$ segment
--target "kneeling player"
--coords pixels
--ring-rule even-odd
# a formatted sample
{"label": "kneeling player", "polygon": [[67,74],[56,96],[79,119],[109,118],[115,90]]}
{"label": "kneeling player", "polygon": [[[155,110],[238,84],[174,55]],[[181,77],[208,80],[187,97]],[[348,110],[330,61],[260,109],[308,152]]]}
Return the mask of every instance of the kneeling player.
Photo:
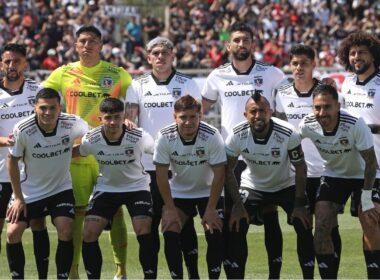
{"label": "kneeling player", "polygon": [[[175,123],[160,130],[158,135],[153,158],[156,166],[157,181],[164,204],[162,218],[162,227],[165,243],[165,254],[172,279],[183,279],[182,257],[179,240],[182,227],[190,217],[194,217],[198,212],[202,218],[202,223],[204,227],[208,245],[207,252],[208,275],[210,279],[216,279],[220,275],[223,252],[222,230],[223,200],[220,196],[223,188],[226,157],[222,137],[216,129],[205,123],[201,122],[201,104],[188,94],[177,100],[174,106]],[[170,165],[173,177],[169,184],[168,171]]]}
{"label": "kneeling player", "polygon": [[91,200],[87,210],[84,225],[82,255],[88,279],[99,279],[101,275],[102,257],[98,242],[98,238],[102,231],[120,207],[125,204],[132,218],[133,227],[136,233],[140,248],[139,255],[145,278],[149,279],[156,278],[156,271],[155,266],[157,255],[152,253],[153,247],[151,231],[152,215],[152,209],[151,196],[149,190],[149,175],[145,173],[141,164],[141,156],[142,152],[153,153],[154,142],[151,136],[140,129],[128,130],[124,124],[124,103],[116,98],[106,98],[100,105],[100,117],[102,125],[92,130],[83,137],[79,150],[81,156],[94,155],[100,166],[100,174]]}

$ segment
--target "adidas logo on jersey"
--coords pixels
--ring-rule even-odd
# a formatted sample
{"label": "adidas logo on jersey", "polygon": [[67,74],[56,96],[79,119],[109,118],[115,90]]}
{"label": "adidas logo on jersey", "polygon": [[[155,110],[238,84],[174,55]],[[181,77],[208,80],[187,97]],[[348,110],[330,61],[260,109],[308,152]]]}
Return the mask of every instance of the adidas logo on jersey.
{"label": "adidas logo on jersey", "polygon": [[288,107],[293,108],[294,108],[294,105],[292,101],[288,106]]}
{"label": "adidas logo on jersey", "polygon": [[368,268],[374,268],[378,269],[379,267],[377,263],[373,262],[373,263],[367,265]]}
{"label": "adidas logo on jersey", "polygon": [[41,144],[37,142],[37,144],[33,147],[36,148],[41,148],[43,146],[39,145]]}
{"label": "adidas logo on jersey", "polygon": [[373,196],[373,198],[380,199],[380,197],[378,193],[376,192]]}
{"label": "adidas logo on jersey", "polygon": [[146,92],[144,96],[152,96],[152,94],[149,90],[147,93]]}
{"label": "adidas logo on jersey", "polygon": [[226,85],[226,86],[230,86],[234,85],[232,81],[229,81]]}
{"label": "adidas logo on jersey", "polygon": [[171,154],[174,156],[178,156],[178,155],[177,151],[175,151]]}
{"label": "adidas logo on jersey", "polygon": [[242,153],[249,153],[249,151],[246,147],[243,151],[242,149]]}
{"label": "adidas logo on jersey", "polygon": [[10,106],[5,103],[1,105],[0,108],[1,109],[7,108]]}
{"label": "adidas logo on jersey", "polygon": [[100,151],[100,153],[99,151],[97,155],[105,155],[103,151]]}

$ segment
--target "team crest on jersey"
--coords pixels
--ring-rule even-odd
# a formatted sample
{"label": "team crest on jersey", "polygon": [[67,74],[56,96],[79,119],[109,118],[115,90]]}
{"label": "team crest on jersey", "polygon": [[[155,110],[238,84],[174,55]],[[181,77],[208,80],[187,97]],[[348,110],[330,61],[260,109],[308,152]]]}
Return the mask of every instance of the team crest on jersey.
{"label": "team crest on jersey", "polygon": [[262,86],[263,82],[263,78],[261,77],[254,77],[254,82],[255,86],[259,86],[258,87]]}
{"label": "team crest on jersey", "polygon": [[133,156],[134,152],[134,149],[131,147],[127,148],[125,150],[125,155],[129,157]]}
{"label": "team crest on jersey", "polygon": [[271,153],[272,157],[276,158],[280,157],[280,149],[276,148],[273,148],[271,151]]}
{"label": "team crest on jersey", "polygon": [[205,155],[205,152],[204,147],[200,147],[196,149],[196,155],[201,158]]}
{"label": "team crest on jersey", "polygon": [[376,89],[369,89],[368,92],[368,98],[373,99],[374,98],[376,93]]}
{"label": "team crest on jersey", "polygon": [[68,145],[70,141],[70,137],[67,135],[65,136],[63,136],[62,139],[62,144],[64,145]]}
{"label": "team crest on jersey", "polygon": [[340,137],[339,141],[342,146],[348,146],[349,144],[349,140],[345,137],[341,138]]}
{"label": "team crest on jersey", "polygon": [[181,88],[173,88],[172,95],[174,98],[179,98],[181,95]]}
{"label": "team crest on jersey", "polygon": [[105,88],[109,88],[112,87],[113,82],[112,79],[113,78],[108,77],[104,77],[101,83],[101,86]]}
{"label": "team crest on jersey", "polygon": [[29,105],[34,106],[35,104],[35,97],[34,96],[32,97],[28,97],[28,101]]}

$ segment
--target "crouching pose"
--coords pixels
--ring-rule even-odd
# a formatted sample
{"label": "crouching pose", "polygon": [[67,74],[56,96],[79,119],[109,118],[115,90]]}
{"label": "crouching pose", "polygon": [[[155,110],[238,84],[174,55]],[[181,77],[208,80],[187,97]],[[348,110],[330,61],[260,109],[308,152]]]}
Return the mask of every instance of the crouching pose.
{"label": "crouching pose", "polygon": [[152,137],[140,129],[128,130],[124,124],[124,103],[116,98],[106,98],[100,105],[100,116],[102,125],[89,132],[83,137],[79,152],[81,156],[94,155],[100,166],[100,174],[87,210],[84,226],[82,252],[84,265],[89,279],[101,279],[102,255],[98,242],[98,238],[102,231],[120,207],[125,204],[132,219],[132,223],[140,246],[139,257],[145,279],[157,278],[155,266],[157,256],[153,253],[153,247],[151,231],[152,215],[152,209],[151,196],[149,190],[149,175],[145,173],[141,164],[141,156],[143,152],[153,153],[154,142]]}

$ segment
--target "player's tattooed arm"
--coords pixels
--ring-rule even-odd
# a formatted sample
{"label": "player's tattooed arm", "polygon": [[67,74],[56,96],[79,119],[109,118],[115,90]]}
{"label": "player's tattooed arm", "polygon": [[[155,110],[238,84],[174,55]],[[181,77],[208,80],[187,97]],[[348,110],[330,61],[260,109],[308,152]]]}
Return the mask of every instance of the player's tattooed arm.
{"label": "player's tattooed arm", "polygon": [[376,156],[374,149],[374,147],[372,147],[366,150],[360,151],[360,154],[365,162],[364,179],[364,185],[363,189],[366,190],[372,190],[376,177],[376,172],[378,167],[377,163]]}
{"label": "player's tattooed arm", "polygon": [[286,113],[282,112],[274,111],[273,114],[273,116],[283,120],[287,121],[287,118]]}
{"label": "player's tattooed arm", "polygon": [[137,124],[137,119],[139,111],[139,105],[134,103],[126,103],[125,106],[125,118]]}
{"label": "player's tattooed arm", "polygon": [[240,203],[241,201],[238,187],[238,183],[235,175],[234,172],[238,159],[238,157],[227,156],[227,162],[225,178],[225,186],[227,191],[231,197],[233,201],[234,205],[236,203]]}
{"label": "player's tattooed arm", "polygon": [[380,134],[380,125],[378,124],[368,124],[369,127],[373,135],[374,134]]}

